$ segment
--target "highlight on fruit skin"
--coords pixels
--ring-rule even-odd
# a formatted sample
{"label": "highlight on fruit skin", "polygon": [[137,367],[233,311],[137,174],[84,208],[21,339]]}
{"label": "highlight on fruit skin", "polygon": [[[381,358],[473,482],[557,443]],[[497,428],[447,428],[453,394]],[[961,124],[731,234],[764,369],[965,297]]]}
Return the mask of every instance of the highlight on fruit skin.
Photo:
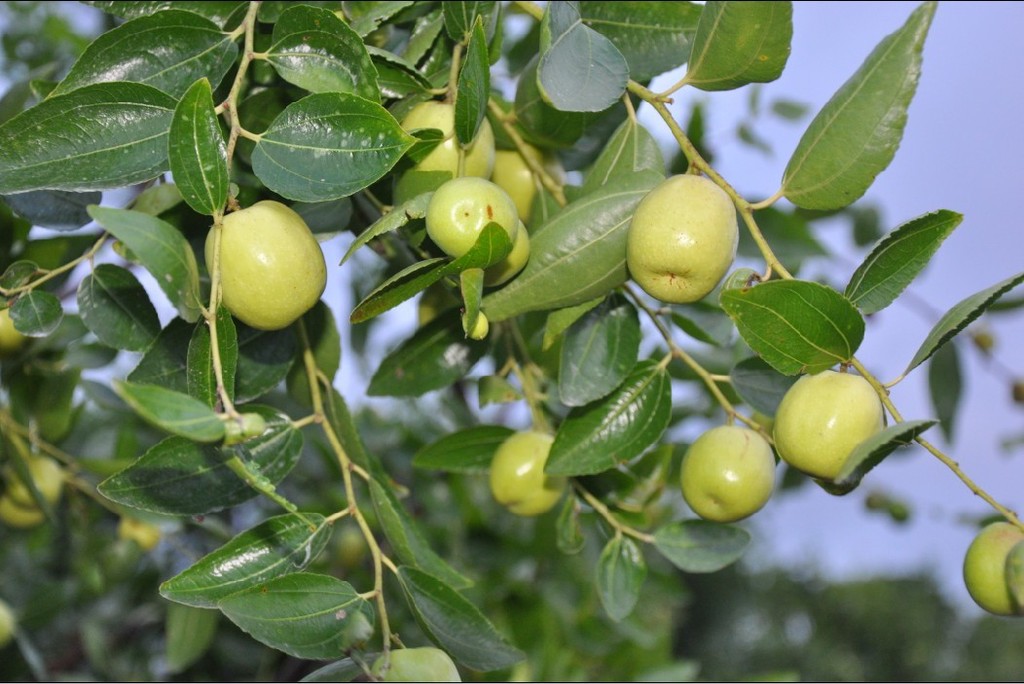
{"label": "highlight on fruit skin", "polygon": [[497,449],[490,466],[489,482],[494,499],[514,514],[527,517],[540,515],[552,509],[560,499],[566,487],[566,478],[546,475],[544,469],[554,438],[546,433],[534,431],[512,433]]}
{"label": "highlight on fruit skin", "polygon": [[683,174],[670,177],[651,190],[636,207],[627,232],[627,264],[631,278],[649,295],[666,303],[693,303],[707,296],[723,278],[735,259],[739,234],[735,206],[727,194],[712,181],[702,176]]}
{"label": "highlight on fruit skin", "polygon": [[759,433],[748,428],[731,425],[723,425],[708,430],[694,441],[684,456],[680,470],[680,483],[684,498],[693,511],[702,518],[718,522],[735,522],[751,516],[765,506],[773,493],[775,481],[775,459],[770,445]]}
{"label": "highlight on fruit skin", "polygon": [[[223,304],[237,318],[251,327],[264,330],[277,330],[288,326],[316,304],[325,290],[327,278],[326,263],[318,242],[301,216],[289,207],[273,200],[265,200],[224,217],[220,231],[220,284]],[[215,228],[206,236],[205,253],[208,269],[214,262]]]}

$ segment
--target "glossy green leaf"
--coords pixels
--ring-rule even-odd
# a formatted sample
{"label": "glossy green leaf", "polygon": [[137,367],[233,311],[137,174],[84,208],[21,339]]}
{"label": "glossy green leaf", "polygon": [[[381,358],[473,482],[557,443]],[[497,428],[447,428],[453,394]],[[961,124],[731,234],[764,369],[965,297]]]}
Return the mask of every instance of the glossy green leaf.
{"label": "glossy green leaf", "polygon": [[189,206],[200,214],[213,215],[216,211],[223,209],[228,197],[228,171],[225,142],[215,110],[210,83],[204,78],[195,82],[183,96],[176,109],[170,126],[168,157],[171,171],[179,191]]}
{"label": "glossy green leaf", "polygon": [[511,242],[506,231],[497,224],[492,222],[484,228],[473,247],[462,256],[455,259],[430,259],[414,264],[388,279],[369,294],[355,307],[349,318],[352,323],[360,323],[391,309],[414,296],[445,277],[453,276],[469,269],[481,269],[494,264],[506,257],[511,249]]}
{"label": "glossy green leaf", "polygon": [[548,104],[542,95],[537,76],[539,57],[534,57],[519,78],[515,98],[513,112],[526,141],[543,148],[571,147],[583,134],[588,126],[595,118],[595,113],[561,111]]}
{"label": "glossy green leaf", "polygon": [[57,297],[48,292],[40,290],[31,290],[19,296],[15,302],[9,308],[9,316],[16,330],[24,335],[31,337],[44,337],[52,333],[60,324],[64,314],[60,301]]}
{"label": "glossy green leaf", "polygon": [[366,449],[359,431],[345,401],[340,393],[332,387],[324,393],[325,417],[352,461],[369,472],[374,477],[382,480],[387,477],[379,460]]}
{"label": "glossy green leaf", "polygon": [[889,165],[901,140],[907,117],[907,110],[916,90],[921,68],[923,45],[938,3],[926,1],[913,13],[904,26],[884,39],[851,78],[842,86],[808,126],[785,170],[782,183],[784,196],[798,206],[809,209],[837,209],[849,205],[864,194],[877,176]]}
{"label": "glossy green leaf", "polygon": [[471,268],[460,272],[459,277],[461,298],[463,303],[461,319],[463,330],[467,337],[471,337],[479,321],[481,300],[483,292],[484,272],[482,268]]}
{"label": "glossy green leaf", "polygon": [[483,18],[478,18],[474,26],[458,79],[455,102],[454,129],[458,141],[463,145],[468,145],[474,140],[486,114],[488,100],[490,96],[490,69],[487,40],[483,26]]}
{"label": "glossy green leaf", "polygon": [[375,238],[403,227],[412,219],[423,219],[426,215],[426,210],[432,195],[428,192],[416,196],[393,209],[372,224],[354,240],[341,260],[341,266],[360,248]]}
{"label": "glossy green leaf", "polygon": [[261,643],[298,658],[313,659],[335,658],[368,636],[367,629],[374,621],[373,609],[350,584],[331,576],[301,572],[273,578],[258,586],[227,596],[218,603],[221,611],[240,628]]}
{"label": "glossy green leaf", "polygon": [[417,64],[428,52],[437,39],[444,27],[444,17],[442,8],[437,8],[429,13],[419,17],[411,31],[407,45],[402,53],[402,57],[410,63]]}
{"label": "glossy green leaf", "polygon": [[556,521],[556,543],[560,552],[569,555],[577,554],[583,549],[585,542],[579,519],[579,506],[574,496],[567,496],[564,500]]}
{"label": "glossy green leaf", "polygon": [[558,380],[560,402],[568,406],[582,406],[605,396],[618,387],[637,363],[641,335],[639,317],[634,306],[616,293],[588,312],[569,328],[562,346]]}
{"label": "glossy green leaf", "polygon": [[412,0],[392,0],[357,2],[346,1],[342,3],[353,28],[363,38],[376,29],[382,23],[407,7],[413,5]]}
{"label": "glossy green leaf", "polygon": [[[363,666],[352,658],[345,658],[328,664],[310,673],[298,681],[304,683],[308,682],[325,683],[350,682],[365,674]],[[370,663],[374,662],[377,654],[363,653],[361,660],[365,657],[365,662]]]}
{"label": "glossy green leaf", "polygon": [[60,95],[88,85],[106,82],[135,82],[152,86],[178,99],[199,79],[207,78],[216,88],[234,62],[238,53],[238,47],[232,38],[211,21],[191,12],[168,9],[153,14],[132,19],[104,33],[91,43],[50,96]]}
{"label": "glossy green leaf", "polygon": [[930,360],[928,368],[928,382],[930,399],[944,436],[947,443],[952,443],[954,428],[963,388],[960,359],[956,343],[941,346]]}
{"label": "glossy green leaf", "polygon": [[735,562],[742,556],[750,541],[750,533],[739,527],[700,520],[687,520],[667,524],[654,532],[654,545],[662,555],[684,572],[695,573],[707,573],[719,570]]}
{"label": "glossy green leaf", "polygon": [[835,485],[842,489],[839,493],[845,493],[857,486],[865,475],[898,447],[908,445],[919,435],[937,423],[935,420],[913,420],[892,425],[875,434],[857,446],[847,458],[835,479]]}
{"label": "glossy green leaf", "polygon": [[141,417],[152,424],[173,434],[182,436],[200,442],[215,442],[224,438],[224,424],[209,405],[187,395],[155,385],[143,385],[115,380],[113,386],[116,393]]}
{"label": "glossy green leaf", "polygon": [[258,398],[273,389],[285,379],[294,362],[297,346],[296,339],[291,327],[282,330],[268,331],[255,329],[236,321],[238,344],[238,357],[235,386],[236,402],[243,403]]}
{"label": "glossy green leaf", "polygon": [[370,479],[369,486],[372,502],[383,532],[399,561],[407,565],[414,566],[448,584],[460,588],[471,586],[472,582],[454,569],[434,551],[424,538],[412,518],[390,488],[384,486],[375,479]]}
{"label": "glossy green leaf", "polygon": [[583,22],[609,39],[624,56],[628,64],[630,78],[642,83],[683,64],[690,53],[692,40],[701,16],[701,5],[690,2],[639,1],[626,3],[614,1],[589,1],[580,3],[580,12]]}
{"label": "glossy green leaf", "polygon": [[[187,360],[187,382],[189,395],[211,406],[215,406],[220,399],[217,391],[218,381],[213,362],[211,330],[204,322],[196,326],[188,347]],[[237,332],[231,313],[222,305],[218,310],[216,320],[218,348],[224,386],[229,398],[234,402],[239,350]]]}
{"label": "glossy green leaf", "polygon": [[734,336],[734,326],[730,318],[722,309],[708,301],[703,300],[689,304],[678,304],[670,306],[670,315],[674,324],[684,332],[695,340],[716,346],[723,347],[730,344]]}
{"label": "glossy green leaf", "polygon": [[431,87],[430,82],[417,70],[413,64],[390,52],[371,46],[367,46],[377,77],[377,82],[383,98],[400,99],[410,95],[426,93]]}
{"label": "glossy green leaf", "polygon": [[883,309],[893,302],[927,264],[940,245],[962,221],[962,215],[948,210],[940,210],[922,216],[903,224],[880,241],[854,273],[846,289],[846,296],[865,314],[874,313]]}
{"label": "glossy green leaf", "polygon": [[473,29],[478,17],[485,20],[493,13],[496,3],[492,1],[452,1],[441,4],[445,27],[450,38],[458,42],[463,42]]}
{"label": "glossy green leaf", "polygon": [[269,518],[240,534],[160,585],[160,595],[172,601],[202,608],[215,608],[220,600],[238,591],[255,587],[274,578],[301,570],[319,555],[329,541],[332,528],[321,515],[314,513],[290,513]]}
{"label": "glossy green leaf", "polygon": [[942,316],[932,329],[905,370],[904,376],[927,359],[968,325],[979,317],[992,303],[1024,281],[1024,271],[964,299]]}
{"label": "glossy green leaf", "polygon": [[134,383],[157,385],[183,393],[188,393],[187,374],[187,350],[196,326],[176,317],[162,330],[134,369],[127,375],[127,380]]}
{"label": "glossy green leaf", "polygon": [[[341,364],[342,351],[340,333],[331,309],[321,299],[301,319],[317,369],[326,379],[328,383],[332,383]],[[312,406],[311,391],[305,366],[301,359],[292,365],[287,377],[287,388],[290,396],[303,405]]]}
{"label": "glossy green leaf", "polygon": [[662,178],[661,174],[647,171],[622,179],[570,204],[531,234],[531,257],[523,271],[503,288],[486,296],[484,300],[484,311],[493,323],[530,311],[556,309],[572,306],[604,295],[626,282],[628,275],[625,261],[627,229],[636,205]]}
{"label": "glossy green leaf", "polygon": [[798,377],[784,375],[775,370],[759,357],[750,357],[737,363],[729,373],[732,387],[742,399],[754,409],[768,416],[774,416],[780,402],[787,391],[796,381]]}
{"label": "glossy green leaf", "polygon": [[615,104],[624,92],[629,78],[629,68],[625,58],[612,41],[583,23],[578,1],[548,3],[541,25],[540,58],[537,73],[538,84],[545,100],[560,111],[579,112],[600,112]]}
{"label": "glossy green leaf", "polygon": [[449,434],[419,450],[412,460],[412,466],[423,469],[462,473],[486,473],[496,450],[514,431],[509,428],[497,425],[480,425]]}
{"label": "glossy green leaf", "polygon": [[130,20],[155,14],[170,9],[182,10],[200,15],[223,26],[227,19],[244,7],[248,3],[238,0],[199,0],[195,1],[181,0],[87,0],[84,4],[95,7],[115,16]]}
{"label": "glossy green leaf", "polygon": [[441,580],[413,567],[404,566],[399,568],[398,576],[415,617],[432,641],[451,655],[455,660],[469,668],[485,672],[509,667],[522,660],[526,656],[506,640],[474,605]]}
{"label": "glossy green leaf", "polygon": [[672,409],[671,382],[667,372],[653,361],[643,361],[636,364],[635,368],[612,394],[601,400],[571,411],[557,432],[544,470],[551,475],[585,475],[599,473],[638,456],[660,439],[670,421]]}
{"label": "glossy green leaf", "polygon": [[77,300],[80,316],[87,327],[105,344],[116,349],[132,351],[144,351],[153,343],[160,331],[160,322],[156,311],[145,289],[133,274],[128,270],[112,264],[100,264],[87,276],[82,279],[78,287]]}
{"label": "glossy green leaf", "polygon": [[328,9],[299,4],[294,4],[284,11],[274,25],[273,42],[267,53],[267,59],[283,79],[299,87],[314,93],[336,92],[353,94],[372,101],[380,102],[380,91],[372,62],[360,36],[347,24]]}
{"label": "glossy green leaf", "polygon": [[601,296],[574,306],[556,310],[548,314],[545,324],[544,335],[542,342],[542,349],[546,350],[552,347],[565,331],[591,310],[605,301],[605,297]]}
{"label": "glossy green leaf", "polygon": [[783,72],[791,50],[792,29],[792,3],[763,1],[734,3],[712,0],[705,5],[693,42],[686,77],[688,83],[701,90],[717,91],[734,89],[750,83],[764,83],[776,80]]}
{"label": "glossy green leaf", "polygon": [[850,301],[827,286],[807,281],[786,280],[769,282],[745,289],[726,289],[721,292],[721,305],[734,321],[741,335],[750,347],[770,365],[782,374],[816,373],[852,359],[864,336],[864,321]]}
{"label": "glossy green leaf", "polygon": [[52,190],[39,190],[2,196],[3,201],[19,216],[27,220],[33,225],[60,231],[69,231],[79,229],[92,221],[86,209],[89,204],[98,204],[102,198],[102,194],[98,192],[71,192]]}
{"label": "glossy green leaf", "polygon": [[182,318],[191,322],[198,319],[200,310],[198,265],[191,247],[182,234],[173,226],[153,216],[134,211],[107,207],[91,206],[88,212],[100,225],[128,247],[134,255],[154,277]]}
{"label": "glossy green leaf", "polygon": [[169,604],[167,608],[165,624],[166,643],[165,654],[167,670],[171,673],[180,673],[200,659],[214,642],[220,617],[218,611],[199,609],[179,604]]}
{"label": "glossy green leaf", "polygon": [[596,570],[596,580],[599,598],[608,616],[615,621],[620,621],[629,615],[636,605],[647,573],[647,566],[640,548],[633,539],[616,535],[605,546],[598,560]]}
{"label": "glossy green leaf", "polygon": [[584,196],[625,176],[629,176],[641,171],[650,170],[664,175],[665,164],[660,147],[650,133],[634,119],[627,117],[614,133],[588,172],[580,191]]}
{"label": "glossy green leaf", "polygon": [[11,289],[17,288],[30,282],[35,276],[39,274],[39,265],[34,262],[28,261],[13,261],[7,268],[0,277],[0,287]]}
{"label": "glossy green leaf", "polygon": [[0,126],[0,194],[43,189],[82,191],[110,189],[150,180],[167,171],[167,134],[176,104],[173,98],[153,87],[134,83],[111,83],[91,85],[44,101]]}
{"label": "glossy green leaf", "polygon": [[252,153],[253,171],[269,189],[292,200],[315,202],[345,197],[365,188],[385,175],[413,143],[415,139],[403,130],[393,116],[377,103],[350,94],[330,92],[310,95],[288,106],[261,136]]}
{"label": "glossy green leaf", "polygon": [[268,427],[262,435],[227,448],[199,444],[183,437],[172,436],[156,444],[134,463],[100,484],[99,491],[109,499],[133,508],[172,515],[203,515],[239,504],[256,496],[257,492],[236,475],[228,466],[228,460],[236,455],[273,484],[279,482],[290,472],[301,454],[303,437],[286,416],[269,407],[249,405],[245,410],[263,415]]}

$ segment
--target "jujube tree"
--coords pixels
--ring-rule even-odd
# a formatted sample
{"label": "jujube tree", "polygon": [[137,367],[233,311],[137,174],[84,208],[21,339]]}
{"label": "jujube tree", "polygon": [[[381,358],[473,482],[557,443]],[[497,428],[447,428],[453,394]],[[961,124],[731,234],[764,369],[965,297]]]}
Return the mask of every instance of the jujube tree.
{"label": "jujube tree", "polygon": [[[117,19],[56,81],[33,80],[25,109],[0,123],[0,187],[12,236],[0,245],[3,499],[31,513],[45,531],[67,525],[74,536],[116,519],[125,554],[157,553],[169,537],[191,552],[155,555],[178,670],[202,657],[221,614],[256,641],[298,659],[329,661],[309,681],[405,676],[421,663],[444,678],[496,671],[507,676],[566,676],[546,657],[548,627],[563,635],[596,618],[621,626],[639,615],[666,628],[675,573],[712,573],[743,557],[751,532],[733,522],[758,511],[773,492],[774,444],[780,457],[831,494],[848,494],[893,451],[915,442],[942,462],[1019,535],[1024,525],[924,435],[939,421],[903,418],[888,389],[929,360],[1024,276],[1018,273],[964,300],[939,320],[897,381],[884,383],[856,355],[865,335],[865,317],[896,302],[962,218],[945,208],[908,221],[879,239],[842,290],[804,278],[772,248],[780,229],[810,213],[846,212],[892,160],[903,133],[936,3],[924,3],[874,51],[809,124],[780,178],[752,202],[710,164],[695,118],[685,123],[668,106],[683,88],[715,93],[774,81],[786,68],[792,34],[791,3],[445,2],[295,3],[273,2],[91,2]],[[383,355],[366,387],[340,382],[342,338],[372,359],[369,340],[385,313],[421,296],[422,325]],[[366,395],[431,401],[434,421],[401,437],[419,448],[395,453],[373,415],[350,411]],[[350,311],[327,307],[321,244],[346,237],[349,245],[341,264],[356,297]],[[625,678],[671,661],[666,638],[642,647],[623,628],[603,648],[648,655],[619,663]],[[997,554],[1008,600],[1024,596],[1023,545]],[[687,471],[675,428],[709,421],[720,426],[696,441]],[[755,269],[734,265],[739,231],[757,246]],[[88,419],[110,449],[99,459],[80,429]],[[43,462],[60,477],[54,497],[51,479],[27,487]],[[680,80],[660,93],[650,88],[653,77],[676,70]],[[695,341],[722,352],[721,368],[692,351]],[[649,131],[636,116],[641,106],[655,113],[661,130]],[[670,137],[679,153],[667,163],[654,135]],[[100,191],[129,188],[118,207]],[[508,30],[512,14],[529,27],[522,36]],[[55,238],[28,232],[32,224],[61,231]],[[545,601],[569,591],[576,606]],[[68,521],[59,506],[88,512]]]}

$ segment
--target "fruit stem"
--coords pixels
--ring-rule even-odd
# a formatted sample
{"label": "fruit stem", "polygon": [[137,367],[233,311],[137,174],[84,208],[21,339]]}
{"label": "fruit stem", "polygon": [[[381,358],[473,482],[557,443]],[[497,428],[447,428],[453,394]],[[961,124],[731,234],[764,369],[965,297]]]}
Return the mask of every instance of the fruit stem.
{"label": "fruit stem", "polygon": [[784,196],[782,188],[781,188],[769,197],[758,202],[750,203],[750,208],[755,211],[767,208],[774,204]]}
{"label": "fruit stem", "polygon": [[654,540],[653,535],[642,532],[618,520],[612,512],[603,503],[587,490],[578,482],[574,480],[572,482],[574,488],[582,499],[597,512],[615,530],[617,534],[624,534],[634,538],[644,543],[653,544]]}
{"label": "fruit stem", "polygon": [[543,19],[544,10],[535,3],[523,0],[518,0],[512,4],[518,8],[533,17],[535,20],[540,21]]}
{"label": "fruit stem", "polygon": [[41,276],[35,280],[21,286],[9,289],[0,287],[0,295],[7,297],[11,297],[20,293],[30,291],[42,284],[67,272],[73,269],[83,262],[91,260],[102,247],[107,239],[108,235],[104,232],[98,240],[93,245],[90,249],[78,257],[59,267],[47,271]]}
{"label": "fruit stem", "polygon": [[658,330],[668,346],[672,356],[679,359],[691,369],[704,383],[713,396],[726,412],[728,421],[737,419],[749,425],[754,429],[760,430],[759,426],[750,419],[737,412],[735,408],[717,385],[720,376],[715,376],[710,373],[698,362],[677,344],[672,338],[671,332],[660,319],[658,315],[630,285],[626,284],[622,287],[639,308],[644,311]]}
{"label": "fruit stem", "polygon": [[491,100],[487,103],[489,110],[502,127],[504,131],[513,141],[520,156],[535,177],[539,178],[543,186],[553,197],[560,207],[564,207],[568,202],[561,185],[547,172],[542,163],[535,159],[528,152],[529,147],[513,124],[512,119],[495,101]]}
{"label": "fruit stem", "polygon": [[[537,431],[554,434],[544,412],[542,404],[544,394],[537,385],[534,379],[534,371],[536,367],[530,357],[527,345],[518,326],[514,321],[510,321],[506,327],[512,332],[508,337],[512,340],[509,346],[509,355],[505,365],[519,380],[524,398],[529,408],[533,426]],[[519,364],[516,351],[523,360],[525,365]]]}
{"label": "fruit stem", "polygon": [[[357,523],[370,551],[374,569],[374,582],[373,593],[375,597],[381,626],[384,653],[389,652],[392,637],[384,595],[383,582],[383,568],[385,564],[394,572],[394,565],[383,553],[358,504],[351,473],[358,467],[353,464],[332,425],[326,418],[326,412],[320,386],[321,371],[318,367],[304,322],[300,319],[297,326],[302,347],[302,357],[310,390],[310,397],[314,412],[318,418],[324,434],[340,465],[349,513]],[[369,478],[364,470],[363,477]]]}
{"label": "fruit stem", "polygon": [[[914,440],[928,451],[951,470],[973,493],[987,503],[1008,521],[1020,529],[1024,531],[1024,524],[1014,511],[1002,505],[971,479],[959,466],[957,462],[930,442],[918,436]],[[850,364],[872,385],[883,404],[896,422],[904,422],[900,413],[891,400],[885,386],[864,367],[857,358],[853,358]]]}

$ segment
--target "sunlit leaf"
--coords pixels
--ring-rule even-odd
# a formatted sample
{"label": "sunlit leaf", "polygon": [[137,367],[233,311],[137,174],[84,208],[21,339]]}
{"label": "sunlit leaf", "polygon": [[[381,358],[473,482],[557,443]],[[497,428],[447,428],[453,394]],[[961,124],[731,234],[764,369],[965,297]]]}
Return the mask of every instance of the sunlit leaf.
{"label": "sunlit leaf", "polygon": [[269,518],[233,538],[186,569],[161,584],[159,593],[167,599],[192,606],[215,609],[218,601],[238,591],[259,585],[275,577],[299,571],[308,565],[326,546],[332,529],[323,516],[313,513],[296,514],[290,513]]}

